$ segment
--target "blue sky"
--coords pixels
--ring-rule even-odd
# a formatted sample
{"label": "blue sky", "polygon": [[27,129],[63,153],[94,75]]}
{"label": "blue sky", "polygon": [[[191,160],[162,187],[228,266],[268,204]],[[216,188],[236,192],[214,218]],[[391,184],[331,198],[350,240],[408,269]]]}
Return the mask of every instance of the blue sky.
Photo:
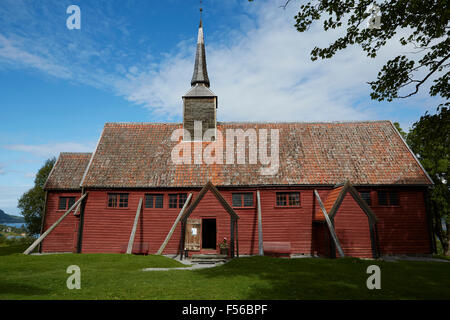
{"label": "blue sky", "polygon": [[[33,185],[34,175],[47,159],[63,151],[93,151],[105,122],[181,122],[181,96],[188,91],[192,74],[199,15],[198,0],[143,1],[87,0],[70,1],[58,0],[0,0],[0,105],[2,117],[0,129],[0,208],[11,214],[18,214],[17,199]],[[437,101],[428,97],[426,91],[410,99],[391,103],[370,101],[367,81],[374,80],[385,60],[408,50],[394,41],[381,50],[377,59],[368,59],[357,46],[341,52],[332,60],[311,62],[309,52],[316,45],[325,46],[338,35],[336,31],[324,33],[318,24],[302,35],[294,29],[294,16],[301,1],[293,1],[285,11],[278,7],[285,1],[205,0],[203,16],[209,75],[212,89],[219,97],[218,121],[318,121],[387,119],[400,122],[406,130],[427,110],[434,111]],[[67,8],[72,3],[81,8],[81,30],[70,30],[66,28]]]}

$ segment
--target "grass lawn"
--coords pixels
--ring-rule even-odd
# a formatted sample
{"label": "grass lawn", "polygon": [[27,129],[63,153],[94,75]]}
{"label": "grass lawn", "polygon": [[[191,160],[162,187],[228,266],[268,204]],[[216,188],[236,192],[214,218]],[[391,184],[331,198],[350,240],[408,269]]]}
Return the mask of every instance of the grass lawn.
{"label": "grass lawn", "polygon": [[[179,267],[184,265],[165,257],[157,256],[135,256],[115,254],[68,254],[33,256],[22,256],[23,247],[0,247],[0,300],[9,299],[253,299],[450,299],[450,263],[430,262],[390,262],[362,260],[349,258],[333,260],[329,259],[287,259],[263,257],[238,258],[225,265],[209,269],[195,270],[179,270],[143,272],[141,268],[152,267]],[[366,270],[371,263],[381,267],[381,290],[368,290],[366,286],[367,275]],[[81,269],[81,290],[69,290],[66,286],[67,275],[66,268],[70,265],[78,265]]]}

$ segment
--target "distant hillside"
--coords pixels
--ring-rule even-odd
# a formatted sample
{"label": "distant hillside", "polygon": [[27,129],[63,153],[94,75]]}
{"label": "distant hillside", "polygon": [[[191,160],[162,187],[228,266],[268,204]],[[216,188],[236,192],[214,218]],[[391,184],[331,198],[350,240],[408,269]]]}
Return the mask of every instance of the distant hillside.
{"label": "distant hillside", "polygon": [[0,223],[24,223],[24,218],[7,214],[2,210],[0,208]]}

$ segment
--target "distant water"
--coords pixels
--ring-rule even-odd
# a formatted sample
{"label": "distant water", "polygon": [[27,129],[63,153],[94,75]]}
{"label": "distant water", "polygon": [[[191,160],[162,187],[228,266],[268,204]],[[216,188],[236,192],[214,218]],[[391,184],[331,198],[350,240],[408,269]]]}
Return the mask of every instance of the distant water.
{"label": "distant water", "polygon": [[19,228],[25,225],[24,223],[0,223],[0,224],[9,226]]}

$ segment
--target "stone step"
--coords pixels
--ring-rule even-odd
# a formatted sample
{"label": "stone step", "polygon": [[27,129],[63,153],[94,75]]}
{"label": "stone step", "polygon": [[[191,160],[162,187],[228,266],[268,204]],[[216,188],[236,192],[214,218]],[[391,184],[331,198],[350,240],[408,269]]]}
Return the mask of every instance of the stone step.
{"label": "stone step", "polygon": [[211,260],[218,259],[227,259],[228,257],[227,255],[213,254],[196,254],[191,256],[191,259],[200,259],[204,260],[211,259]]}
{"label": "stone step", "polygon": [[228,257],[227,255],[213,254],[196,254],[192,256],[191,257],[191,261],[192,263],[205,264],[212,264],[223,263],[227,261]]}
{"label": "stone step", "polygon": [[225,260],[199,260],[195,261],[191,261],[199,264],[214,264],[223,263],[227,261]]}

